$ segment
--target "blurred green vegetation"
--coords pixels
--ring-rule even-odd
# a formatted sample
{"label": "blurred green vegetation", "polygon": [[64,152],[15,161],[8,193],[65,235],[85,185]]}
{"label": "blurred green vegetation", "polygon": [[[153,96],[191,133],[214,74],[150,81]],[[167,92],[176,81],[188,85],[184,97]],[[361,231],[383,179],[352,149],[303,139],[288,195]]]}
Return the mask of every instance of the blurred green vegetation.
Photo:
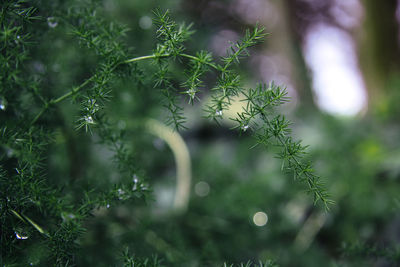
{"label": "blurred green vegetation", "polygon": [[[148,132],[137,118],[149,117],[163,119],[165,111],[161,106],[160,93],[146,83],[138,84],[128,78],[123,78],[111,85],[113,89],[112,101],[106,105],[106,113],[122,129],[126,130],[125,139],[145,172],[137,174],[147,176],[153,192],[147,201],[137,201],[93,210],[93,216],[84,221],[86,231],[78,241],[79,249],[76,258],[76,266],[121,266],[125,247],[137,258],[151,258],[154,254],[167,266],[222,266],[226,262],[236,264],[249,261],[255,262],[273,259],[281,266],[397,266],[400,262],[399,244],[400,240],[400,154],[399,95],[400,81],[394,73],[385,89],[385,101],[371,107],[365,115],[348,118],[336,117],[320,112],[315,108],[287,106],[288,115],[293,122],[293,135],[309,146],[307,159],[314,163],[315,170],[322,178],[336,203],[328,213],[313,204],[311,195],[307,195],[305,187],[293,181],[292,174],[282,172],[280,160],[275,157],[275,148],[255,147],[255,139],[246,133],[240,135],[229,129],[231,125],[226,121],[219,126],[202,118],[201,105],[185,106],[189,129],[180,132],[190,150],[193,176],[188,210],[181,214],[175,214],[172,207],[176,183],[175,163],[171,150],[164,141]],[[98,190],[110,187],[120,178],[110,162],[111,151],[98,144],[98,136],[75,131],[72,125],[78,114],[75,105],[64,103],[56,110],[59,121],[53,122],[57,129],[47,153],[47,180],[53,186],[66,189],[62,192],[76,204],[84,197],[83,192],[94,184]],[[193,22],[197,32],[188,45],[194,50],[208,48],[211,36],[216,30],[191,8],[192,2],[107,0],[98,2],[106,19],[125,23],[130,29],[125,38],[134,55],[148,55],[154,47],[155,39],[154,25],[146,29],[153,8],[170,9],[177,21]],[[42,60],[29,63],[49,94],[54,95],[53,90],[62,92],[77,80],[84,80],[96,64],[96,58],[89,49],[78,48],[76,41],[64,34],[61,20],[59,26],[45,32],[39,27],[47,27],[47,22],[32,26],[32,34],[35,30],[46,33],[41,37],[44,41],[35,47],[31,58]],[[33,234],[28,240],[14,240],[26,244],[20,248],[21,258],[38,266],[45,251]],[[40,15],[44,17],[57,16],[57,7],[63,3],[55,1],[45,9],[38,6]],[[267,214],[268,220],[265,226],[256,226],[252,217],[259,211]],[[249,85],[256,78],[250,67],[241,70]],[[174,73],[178,85],[181,81],[179,77],[183,71],[179,66],[175,66]],[[36,213],[35,220],[46,228],[46,222]],[[361,244],[360,249],[355,252],[347,248],[353,244]],[[246,26],[237,21],[229,21],[241,30]],[[143,64],[144,74],[153,67]],[[216,78],[211,75],[206,80],[211,82]],[[201,98],[207,98],[207,88]],[[378,253],[370,252],[372,246]]]}

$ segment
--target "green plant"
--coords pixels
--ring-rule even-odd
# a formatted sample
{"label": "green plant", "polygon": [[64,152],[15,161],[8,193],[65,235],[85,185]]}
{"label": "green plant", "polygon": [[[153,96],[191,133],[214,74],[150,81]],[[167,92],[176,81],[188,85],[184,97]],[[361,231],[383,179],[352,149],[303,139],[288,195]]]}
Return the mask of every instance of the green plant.
{"label": "green plant", "polygon": [[[282,161],[282,169],[294,173],[294,178],[306,184],[316,203],[320,201],[327,210],[332,202],[309,163],[303,163],[304,146],[290,137],[290,122],[275,109],[288,100],[285,89],[272,83],[257,85],[253,90],[242,87],[236,64],[249,53],[248,49],[262,41],[265,35],[262,26],[246,32],[243,39],[232,44],[225,57],[215,60],[207,50],[188,55],[184,42],[192,38],[191,25],[179,25],[171,19],[168,12],[154,11],[158,41],[153,52],[147,56],[130,57],[132,51],[126,47],[124,39],[128,31],[124,26],[104,18],[94,2],[73,1],[63,4],[57,2],[10,0],[2,3],[0,17],[0,67],[1,151],[0,188],[1,254],[0,263],[5,266],[32,264],[39,265],[71,266],[76,264],[76,254],[86,230],[85,223],[96,210],[108,209],[124,202],[140,203],[147,200],[151,191],[143,169],[144,163],[135,152],[135,145],[128,141],[139,135],[146,122],[158,108],[146,110],[138,102],[134,122],[124,120],[125,127],[119,126],[121,113],[108,111],[108,106],[117,93],[113,89],[129,82],[139,96],[160,99],[160,93],[169,115],[166,121],[178,131],[185,128],[185,114],[181,99],[183,94],[190,105],[200,101],[201,88],[206,87],[203,77],[208,73],[215,75],[216,81],[211,90],[211,101],[206,110],[206,117],[218,123],[235,98],[242,96],[245,108],[234,117],[239,133],[252,132],[258,144],[280,147],[279,157]],[[65,171],[57,171],[48,156],[58,140],[70,144],[79,141],[84,145],[94,141],[103,145],[111,152],[118,179],[105,185],[96,185],[95,173],[86,182],[76,181],[82,174],[79,151],[70,151],[70,179],[57,179],[61,176],[68,176]],[[61,66],[52,65],[52,58],[45,57],[44,53],[51,52],[61,48],[67,56],[57,53]],[[124,253],[125,266],[134,266],[136,262]],[[88,135],[76,135],[71,128],[87,131]],[[184,78],[174,72],[174,68],[184,68]],[[44,74],[43,68],[53,69]],[[146,261],[136,265],[148,266]],[[154,91],[145,95],[142,90]],[[41,8],[41,4],[46,5],[48,9]],[[139,99],[144,102],[155,100]],[[28,239],[25,243],[19,242]]]}

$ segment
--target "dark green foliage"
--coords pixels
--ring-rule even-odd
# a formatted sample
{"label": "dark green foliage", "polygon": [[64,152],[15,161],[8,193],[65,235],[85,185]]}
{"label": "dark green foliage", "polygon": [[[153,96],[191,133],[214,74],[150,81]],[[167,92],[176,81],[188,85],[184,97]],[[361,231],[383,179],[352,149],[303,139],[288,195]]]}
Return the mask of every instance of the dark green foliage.
{"label": "dark green foliage", "polygon": [[247,103],[243,112],[234,120],[238,123],[237,127],[243,132],[249,129],[254,129],[258,143],[266,145],[273,145],[281,147],[281,151],[278,156],[282,161],[282,169],[286,169],[293,172],[295,178],[307,184],[310,192],[314,195],[314,201],[316,202],[320,200],[324,203],[325,207],[329,209],[329,205],[333,204],[319,179],[313,172],[313,170],[309,164],[305,164],[301,162],[306,148],[299,142],[294,141],[289,135],[291,131],[289,127],[290,123],[284,116],[280,115],[272,116],[268,114],[273,114],[273,108],[280,105],[288,100],[286,96],[286,91],[280,87],[272,83],[268,86],[260,84],[256,89],[250,89],[248,93],[245,93]]}
{"label": "dark green foliage", "polygon": [[155,23],[158,28],[157,32],[157,36],[160,42],[157,46],[156,50],[154,54],[158,57],[165,57],[170,56],[175,57],[183,53],[185,49],[184,42],[187,41],[194,32],[191,29],[191,25],[184,25],[186,24],[177,25],[169,16],[169,12],[163,12],[159,10],[154,11],[155,19]]}
{"label": "dark green foliage", "polygon": [[[332,202],[309,164],[301,163],[306,148],[290,137],[290,122],[275,109],[288,100],[284,88],[273,85],[259,85],[254,89],[243,89],[235,64],[248,54],[248,49],[263,40],[265,34],[262,26],[246,32],[243,39],[231,45],[225,57],[215,61],[208,51],[186,54],[185,42],[194,36],[190,25],[179,25],[171,19],[168,12],[154,11],[158,40],[152,54],[130,58],[131,51],[125,43],[127,28],[117,22],[105,19],[100,8],[96,8],[96,2],[70,1],[66,6],[50,1],[9,1],[2,1],[0,17],[0,107],[1,129],[0,201],[1,253],[0,264],[5,266],[33,264],[39,266],[72,266],[94,262],[92,258],[78,257],[81,244],[86,242],[87,223],[100,214],[120,205],[140,205],[149,198],[150,188],[143,169],[144,163],[137,151],[141,151],[143,124],[151,112],[159,112],[156,104],[141,113],[134,111],[134,107],[124,116],[134,116],[134,125],[127,124],[122,115],[108,109],[111,102],[123,94],[112,89],[127,82],[134,84],[134,93],[138,95],[151,89],[146,99],[135,100],[138,106],[152,97],[162,94],[164,103],[170,114],[168,121],[177,130],[185,128],[185,116],[181,96],[185,95],[190,104],[194,104],[206,83],[203,79],[208,71],[217,77],[215,86],[211,86],[211,103],[207,108],[207,118],[219,122],[235,96],[245,95],[245,109],[234,119],[240,132],[252,131],[260,144],[278,146],[283,169],[293,172],[296,179],[306,184],[311,194],[327,208]],[[86,172],[87,161],[79,162],[80,146],[92,149],[98,157],[92,160],[102,161],[102,148],[111,163],[105,167],[110,173],[96,172],[96,168]],[[52,70],[43,52],[58,50],[54,42],[65,50],[53,52],[63,59],[63,53],[73,56],[64,60],[61,71]],[[123,266],[162,266],[156,257],[151,260],[132,257],[127,250],[123,255]],[[50,156],[63,145],[69,148],[68,155],[53,160]],[[68,162],[71,173],[63,172],[57,160]],[[179,78],[174,71],[175,65],[180,65],[185,74]],[[253,265],[249,262],[240,266],[277,266],[271,262]],[[103,257],[108,261],[111,256],[105,253]],[[139,63],[151,59],[152,64]]]}
{"label": "dark green foliage", "polygon": [[149,258],[143,259],[133,256],[129,253],[129,249],[127,249],[122,253],[123,265],[125,267],[136,267],[134,266],[141,267],[162,267],[164,266],[160,260],[155,256],[150,259]]}
{"label": "dark green foliage", "polygon": [[244,264],[243,263],[236,265],[230,265],[224,264],[224,267],[232,267],[236,266],[241,267],[278,267],[278,266],[274,261],[270,260],[269,260],[265,262],[260,262],[255,264],[251,262],[250,261]]}
{"label": "dark green foliage", "polygon": [[344,243],[340,249],[342,254],[344,258],[351,260],[358,260],[359,263],[363,262],[367,262],[372,260],[375,261],[382,261],[391,266],[397,266],[400,262],[400,249],[397,247],[393,247],[379,248],[376,246],[371,246],[357,243],[349,244]]}

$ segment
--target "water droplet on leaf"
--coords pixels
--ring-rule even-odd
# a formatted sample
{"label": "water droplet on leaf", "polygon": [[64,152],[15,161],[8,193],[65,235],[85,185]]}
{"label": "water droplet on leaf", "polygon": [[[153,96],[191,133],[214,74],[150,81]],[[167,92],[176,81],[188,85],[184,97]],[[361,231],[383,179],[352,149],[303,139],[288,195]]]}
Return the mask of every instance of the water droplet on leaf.
{"label": "water droplet on leaf", "polygon": [[133,177],[133,181],[136,185],[139,181],[139,180],[136,174],[134,174]]}
{"label": "water droplet on leaf", "polygon": [[186,92],[189,96],[191,100],[194,100],[196,95],[196,91],[195,90],[191,88],[192,89],[187,90]]}
{"label": "water droplet on leaf", "polygon": [[216,110],[216,116],[222,116],[223,113],[222,110]]}
{"label": "water droplet on leaf", "polygon": [[140,187],[141,190],[144,191],[148,190],[148,186],[144,184],[141,184]]}
{"label": "water droplet on leaf", "polygon": [[93,120],[92,116],[85,116],[84,119],[86,123],[90,124],[94,124],[94,120]]}
{"label": "water droplet on leaf", "polygon": [[127,197],[124,190],[120,188],[117,190],[118,195],[118,199],[120,200],[124,200],[128,198]]}
{"label": "water droplet on leaf", "polygon": [[87,106],[86,110],[91,112],[93,114],[97,112],[98,110],[99,112],[99,105],[97,104],[95,99],[88,99],[88,108]]}
{"label": "water droplet on leaf", "polygon": [[54,28],[58,25],[58,23],[56,19],[57,18],[52,17],[48,17],[47,19],[48,25],[49,27]]}
{"label": "water droplet on leaf", "polygon": [[4,97],[0,97],[0,109],[4,111],[6,110],[7,106],[7,101]]}
{"label": "water droplet on leaf", "polygon": [[17,239],[23,240],[28,239],[28,236],[25,234],[20,233],[16,231],[15,230],[15,235]]}
{"label": "water droplet on leaf", "polygon": [[69,221],[75,219],[76,217],[74,214],[70,213],[63,212],[61,215],[61,217],[63,220],[63,222]]}
{"label": "water droplet on leaf", "polygon": [[137,186],[139,182],[139,180],[136,174],[134,174],[133,177],[133,184],[134,182],[132,189],[132,191],[136,191],[137,190]]}

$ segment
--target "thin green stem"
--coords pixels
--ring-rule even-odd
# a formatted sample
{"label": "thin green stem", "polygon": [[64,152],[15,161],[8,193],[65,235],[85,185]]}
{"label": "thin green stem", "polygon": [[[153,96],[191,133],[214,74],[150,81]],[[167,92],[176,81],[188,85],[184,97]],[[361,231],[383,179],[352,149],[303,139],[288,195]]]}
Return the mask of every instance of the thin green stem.
{"label": "thin green stem", "polygon": [[217,70],[220,70],[220,68],[216,65],[212,63],[206,62],[205,62],[201,60],[197,57],[190,55],[182,53],[181,55],[180,53],[180,56],[185,57],[190,59],[195,60],[199,62],[207,65]]}
{"label": "thin green stem", "polygon": [[222,70],[222,73],[226,73],[225,72],[235,59],[236,58],[238,58],[241,53],[245,50],[245,47],[241,46],[240,46],[238,50],[232,55],[228,58],[228,60]]}
{"label": "thin green stem", "polygon": [[80,85],[78,87],[74,87],[71,91],[61,96],[56,99],[53,99],[48,103],[52,104],[56,104],[71,96],[75,94],[79,91],[89,83],[93,80],[94,77],[92,76]]}
{"label": "thin green stem", "polygon": [[130,59],[123,61],[123,63],[130,63],[142,60],[151,59],[159,57],[167,57],[170,55],[160,55],[162,56],[153,54],[151,55],[143,56]]}
{"label": "thin green stem", "polygon": [[[138,57],[130,59],[123,61],[123,63],[129,63],[138,61],[142,60],[151,59],[159,57],[167,57],[171,56],[170,54],[158,55],[152,54],[154,55],[150,55]],[[178,55],[184,57],[194,60],[195,60],[202,63],[207,65],[217,70],[221,69],[219,68],[215,65],[215,64],[207,62],[205,62],[201,60],[197,57],[187,54],[182,53]]]}
{"label": "thin green stem", "polygon": [[[94,76],[92,76],[92,77],[88,79],[80,85],[77,87],[75,87],[70,91],[59,97],[55,99],[52,99],[47,103],[45,105],[32,121],[31,124],[32,125],[37,122],[37,121],[49,107],[51,105],[56,104],[77,93],[78,92],[93,80]],[[172,56],[169,54],[159,55],[151,54],[153,55],[142,56],[129,59],[122,62],[120,64],[126,64],[143,60],[158,58],[163,58]],[[194,56],[186,54],[180,54],[180,56],[188,58],[200,62],[209,66],[217,70],[220,70],[217,65],[213,64],[214,63],[205,62]],[[113,69],[118,65],[120,65],[116,64]]]}
{"label": "thin green stem", "polygon": [[[326,210],[329,211],[329,204],[333,204],[333,201],[327,198],[327,197],[316,184],[313,180],[314,176],[313,178],[308,172],[303,172],[306,178],[309,188],[314,194],[314,195],[322,201]],[[289,159],[287,160],[292,160],[296,166],[296,167],[301,169],[302,165],[297,158],[291,155],[289,155]],[[282,147],[287,151],[288,151],[287,145],[284,141],[281,136],[277,135],[276,138]],[[264,121],[267,123],[268,127],[272,128],[271,122],[268,118],[265,113],[261,112],[260,114]],[[295,169],[294,172],[298,172]]]}
{"label": "thin green stem", "polygon": [[36,122],[47,109],[48,108],[48,104],[47,103],[35,117],[32,121],[31,124],[32,126],[35,122],[36,124]]}
{"label": "thin green stem", "polygon": [[32,125],[37,122],[37,121],[49,107],[51,105],[56,104],[71,96],[79,91],[89,83],[93,80],[94,76],[92,76],[92,77],[88,79],[80,85],[78,87],[74,87],[71,91],[55,99],[52,99],[47,103],[45,105],[41,110],[35,117],[32,121],[31,124]]}

